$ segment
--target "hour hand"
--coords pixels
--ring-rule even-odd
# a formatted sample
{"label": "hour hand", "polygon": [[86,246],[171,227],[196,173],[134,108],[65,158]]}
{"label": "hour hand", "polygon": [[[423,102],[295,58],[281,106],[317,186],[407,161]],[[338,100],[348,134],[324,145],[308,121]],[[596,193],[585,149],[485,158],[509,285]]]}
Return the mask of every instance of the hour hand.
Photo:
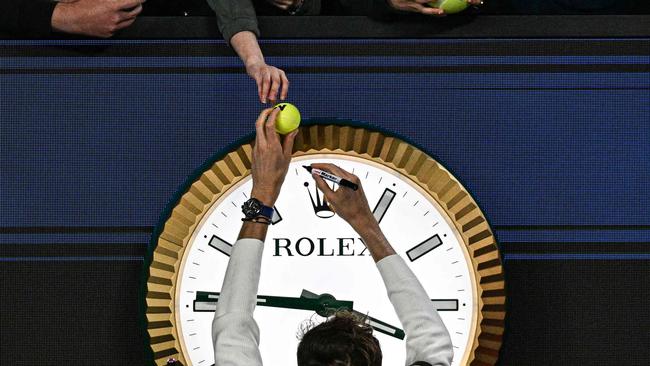
{"label": "hour hand", "polygon": [[405,339],[405,332],[401,329],[379,320],[357,311],[352,311],[356,314],[366,319],[366,324],[370,325],[373,329],[377,331],[399,339]]}
{"label": "hour hand", "polygon": [[[326,294],[322,294],[315,297],[299,297],[301,298],[274,296],[258,295],[256,304],[259,306],[276,307],[281,308],[314,311],[321,315],[321,313],[328,313],[334,310],[344,308],[351,309],[353,305],[353,301],[340,301],[335,299],[332,295]],[[216,305],[221,294],[217,292],[211,292],[197,291],[194,303],[194,311],[203,312],[216,311]]]}

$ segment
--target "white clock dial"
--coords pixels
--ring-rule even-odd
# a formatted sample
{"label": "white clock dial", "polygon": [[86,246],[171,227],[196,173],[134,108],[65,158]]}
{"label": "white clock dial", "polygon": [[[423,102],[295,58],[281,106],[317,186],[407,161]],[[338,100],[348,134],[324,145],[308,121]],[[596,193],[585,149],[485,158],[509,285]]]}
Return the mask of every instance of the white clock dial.
{"label": "white clock dial", "polygon": [[[294,157],[275,208],[279,213],[266,238],[259,291],[259,301],[254,315],[262,333],[260,347],[264,363],[270,365],[295,365],[300,324],[309,320],[319,322],[325,319],[311,311],[273,306],[273,297],[299,298],[303,294],[331,294],[338,300],[353,301],[353,309],[382,322],[375,325],[386,365],[399,365],[405,361],[405,341],[389,334],[402,327],[388,298],[383,283],[370,255],[357,235],[348,224],[322,204],[323,194],[317,191],[312,177],[302,166],[317,162],[333,163],[359,176],[371,207],[389,241],[418,277],[432,300],[431,306],[437,308],[451,336],[455,354],[453,365],[465,365],[471,350],[478,310],[476,282],[467,250],[459,233],[439,205],[416,184],[396,171],[366,159],[333,154]],[[249,198],[252,182],[249,176],[232,187],[211,207],[196,228],[184,252],[175,294],[176,322],[184,355],[192,365],[212,365],[214,357],[211,330],[214,309],[228,263],[231,246],[235,243],[241,224],[241,205]]]}

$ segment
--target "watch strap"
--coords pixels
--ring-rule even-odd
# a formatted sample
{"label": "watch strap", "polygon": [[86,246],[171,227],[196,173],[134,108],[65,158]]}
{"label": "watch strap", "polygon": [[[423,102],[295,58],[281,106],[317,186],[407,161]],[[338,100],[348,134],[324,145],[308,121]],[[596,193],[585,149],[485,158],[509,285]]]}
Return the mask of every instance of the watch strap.
{"label": "watch strap", "polygon": [[269,207],[264,205],[262,205],[260,209],[260,215],[265,217],[269,219],[270,221],[273,218],[275,211],[273,207]]}

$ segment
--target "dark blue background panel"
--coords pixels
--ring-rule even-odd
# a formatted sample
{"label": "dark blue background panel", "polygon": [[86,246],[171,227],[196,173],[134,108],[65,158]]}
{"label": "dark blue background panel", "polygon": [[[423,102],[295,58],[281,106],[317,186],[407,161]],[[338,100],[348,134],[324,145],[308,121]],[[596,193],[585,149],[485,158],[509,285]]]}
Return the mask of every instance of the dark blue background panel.
{"label": "dark blue background panel", "polygon": [[[458,64],[467,65],[464,72],[438,73],[435,66],[453,63],[453,58],[418,57],[429,69],[422,73],[400,72],[401,68],[414,63],[413,57],[359,57],[274,58],[277,66],[331,65],[316,72],[288,73],[292,80],[290,98],[307,118],[337,118],[359,120],[398,133],[435,155],[470,189],[494,225],[650,225],[650,75],[646,72],[471,72],[476,64],[543,64],[544,57],[458,57]],[[140,74],[129,68],[161,67],[156,58],[109,58],[87,64],[101,67],[95,72],[75,71],[85,58],[2,60],[6,72],[0,75],[0,206],[0,226],[153,226],[165,204],[189,173],[218,150],[252,131],[254,119],[262,107],[257,99],[254,83],[241,73],[209,73],[193,67],[233,67],[235,58],[180,58],[164,61],[164,67],[176,67],[173,73]],[[349,72],[348,65],[364,61],[390,68],[390,73]],[[547,60],[555,64],[580,65],[598,63],[599,57],[552,57]],[[602,65],[639,64],[639,56],[602,58]],[[337,66],[345,66],[346,73],[337,73]],[[18,68],[22,65],[21,74],[7,72]]]}
{"label": "dark blue background panel", "polygon": [[[650,247],[650,70],[648,39],[386,40],[269,40],[262,43],[270,62],[285,69],[292,80],[290,98],[307,118],[337,118],[361,121],[401,135],[438,158],[471,190],[496,232],[507,281],[507,327],[498,365],[650,364],[647,323]],[[240,62],[222,41],[209,40],[0,41],[0,299],[0,340],[3,364],[142,365],[146,343],[139,325],[138,293],[149,237],[164,207],[190,173],[219,150],[253,131],[253,123],[262,106],[257,100],[255,84],[244,74]]]}

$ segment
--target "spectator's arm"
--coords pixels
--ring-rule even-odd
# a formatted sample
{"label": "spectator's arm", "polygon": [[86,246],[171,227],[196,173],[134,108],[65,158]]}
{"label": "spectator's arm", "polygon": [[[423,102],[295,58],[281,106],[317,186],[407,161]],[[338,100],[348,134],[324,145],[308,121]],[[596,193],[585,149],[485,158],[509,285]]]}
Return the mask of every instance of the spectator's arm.
{"label": "spectator's arm", "polygon": [[50,34],[52,30],[51,23],[52,14],[57,3],[53,2],[36,0],[0,0],[0,29],[5,30],[18,35],[45,36]]}
{"label": "spectator's arm", "polygon": [[208,0],[208,4],[216,13],[218,27],[225,40],[230,44],[233,36],[241,32],[247,31],[253,33],[256,37],[260,36],[256,15],[253,5],[252,0]]}

